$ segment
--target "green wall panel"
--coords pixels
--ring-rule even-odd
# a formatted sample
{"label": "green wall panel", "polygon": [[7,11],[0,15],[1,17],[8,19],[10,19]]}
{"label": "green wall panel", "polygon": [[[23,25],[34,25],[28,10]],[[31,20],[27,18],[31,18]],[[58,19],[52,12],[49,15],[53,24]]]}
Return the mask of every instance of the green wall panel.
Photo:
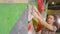
{"label": "green wall panel", "polygon": [[27,5],[27,3],[20,3],[12,4],[4,3],[0,3],[0,34],[9,34],[9,32],[10,32],[12,28],[20,17],[23,12],[25,9]]}

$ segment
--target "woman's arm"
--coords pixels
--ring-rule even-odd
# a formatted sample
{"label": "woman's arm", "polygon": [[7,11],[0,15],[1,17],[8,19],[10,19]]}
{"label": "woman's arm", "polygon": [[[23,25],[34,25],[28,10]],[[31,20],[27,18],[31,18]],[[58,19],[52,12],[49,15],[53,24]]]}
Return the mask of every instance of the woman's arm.
{"label": "woman's arm", "polygon": [[53,26],[48,24],[44,19],[40,13],[38,11],[36,7],[33,7],[34,12],[33,10],[32,15],[38,19],[41,24],[50,30],[53,31]]}

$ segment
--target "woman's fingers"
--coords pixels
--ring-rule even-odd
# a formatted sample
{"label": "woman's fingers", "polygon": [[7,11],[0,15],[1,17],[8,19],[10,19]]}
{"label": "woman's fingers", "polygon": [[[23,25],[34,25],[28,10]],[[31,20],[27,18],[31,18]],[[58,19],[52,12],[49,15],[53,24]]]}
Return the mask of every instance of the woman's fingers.
{"label": "woman's fingers", "polygon": [[30,13],[36,18],[38,19],[39,17],[37,13],[35,12]]}
{"label": "woman's fingers", "polygon": [[41,16],[42,16],[36,7],[34,6],[33,8],[38,15]]}
{"label": "woman's fingers", "polygon": [[38,8],[37,10],[36,6],[33,6],[33,9],[37,12],[38,12]]}
{"label": "woman's fingers", "polygon": [[34,6],[33,8],[38,15],[40,15],[40,13],[36,7]]}

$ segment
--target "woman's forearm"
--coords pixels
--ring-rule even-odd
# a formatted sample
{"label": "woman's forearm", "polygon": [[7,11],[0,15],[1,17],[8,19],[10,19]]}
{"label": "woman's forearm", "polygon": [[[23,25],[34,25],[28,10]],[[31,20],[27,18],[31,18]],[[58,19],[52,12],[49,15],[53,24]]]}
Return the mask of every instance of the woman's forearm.
{"label": "woman's forearm", "polygon": [[46,21],[40,18],[38,19],[40,23],[41,24],[45,27],[52,31],[53,31],[53,26],[48,24]]}

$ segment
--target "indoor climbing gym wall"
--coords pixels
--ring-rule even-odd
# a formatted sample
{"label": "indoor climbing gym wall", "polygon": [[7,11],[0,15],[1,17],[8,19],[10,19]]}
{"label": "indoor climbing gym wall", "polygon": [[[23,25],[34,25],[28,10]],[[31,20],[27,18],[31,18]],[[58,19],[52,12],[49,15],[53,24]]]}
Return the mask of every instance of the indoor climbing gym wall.
{"label": "indoor climbing gym wall", "polygon": [[21,15],[24,11],[27,5],[28,1],[26,0],[0,0],[0,34],[10,34],[11,31],[13,27],[14,27]]}

